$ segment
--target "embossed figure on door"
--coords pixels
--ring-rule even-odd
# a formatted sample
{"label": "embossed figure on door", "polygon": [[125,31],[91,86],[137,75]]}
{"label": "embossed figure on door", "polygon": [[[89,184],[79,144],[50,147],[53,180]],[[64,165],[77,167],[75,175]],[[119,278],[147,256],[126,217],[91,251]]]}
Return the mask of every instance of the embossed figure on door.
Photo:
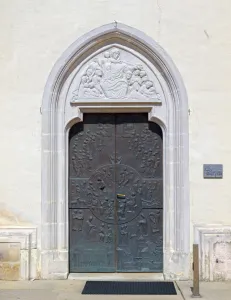
{"label": "embossed figure on door", "polygon": [[70,272],[162,272],[163,268],[163,165],[162,132],[160,127],[156,124],[148,121],[147,114],[85,114],[83,122],[75,124],[70,130],[69,145],[69,250]]}

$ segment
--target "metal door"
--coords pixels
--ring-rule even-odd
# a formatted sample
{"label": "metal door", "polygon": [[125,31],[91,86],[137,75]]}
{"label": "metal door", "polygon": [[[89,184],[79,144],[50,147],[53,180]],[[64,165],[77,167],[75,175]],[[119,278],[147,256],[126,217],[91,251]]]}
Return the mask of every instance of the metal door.
{"label": "metal door", "polygon": [[163,268],[163,234],[162,227],[163,207],[162,184],[162,133],[160,128],[157,124],[148,122],[147,114],[85,114],[83,123],[76,124],[70,131],[69,158],[70,163],[69,176],[70,253],[70,272],[161,272]]}

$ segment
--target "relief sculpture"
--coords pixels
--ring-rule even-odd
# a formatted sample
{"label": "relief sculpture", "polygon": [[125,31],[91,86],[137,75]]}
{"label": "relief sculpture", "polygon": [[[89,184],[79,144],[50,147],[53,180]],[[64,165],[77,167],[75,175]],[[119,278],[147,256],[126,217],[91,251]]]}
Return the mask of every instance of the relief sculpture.
{"label": "relief sculpture", "polygon": [[160,225],[159,227],[160,219],[160,210],[156,210],[154,213],[154,211],[150,213],[149,214],[149,218],[151,222],[152,232],[153,233],[159,232],[160,230]]}
{"label": "relief sculpture", "polygon": [[[162,162],[162,137],[150,124],[144,116],[135,115],[126,122],[125,114],[116,117],[108,116],[101,114],[99,118],[93,114],[94,120],[88,120],[85,131],[71,136],[70,150],[69,207],[70,215],[70,242],[72,271],[79,272],[162,272],[163,268],[163,185]],[[129,90],[129,86],[124,83],[124,75],[127,71],[127,65],[117,52],[118,60],[118,66],[109,59],[111,55],[106,56],[102,73],[87,72],[95,84],[94,95],[105,93],[104,89],[107,84],[107,97],[123,95]],[[105,71],[109,79],[103,85],[101,81],[106,79],[102,76]],[[132,88],[140,90],[139,85],[135,83]],[[97,81],[96,75],[102,78]],[[91,127],[95,121],[95,126]]]}
{"label": "relief sculpture", "polygon": [[109,225],[104,224],[106,223],[102,223],[99,229],[99,242],[103,243],[110,244],[113,242],[114,237],[112,227]]}
{"label": "relief sculpture", "polygon": [[99,122],[97,124],[96,129],[92,130],[87,130],[84,132],[79,132],[73,139],[71,143],[70,153],[70,158],[73,171],[75,177],[80,177],[87,173],[89,174],[92,170],[92,163],[104,152],[107,146],[108,140],[112,135],[113,129],[111,122],[111,117],[106,115],[99,118]]}
{"label": "relief sculpture", "polygon": [[86,190],[86,181],[80,181],[72,180],[70,185],[71,189],[70,198],[70,202],[71,206],[78,207],[84,207],[86,204],[86,200],[83,198],[82,191]]}
{"label": "relief sculpture", "polygon": [[73,209],[72,214],[73,223],[72,230],[75,231],[82,231],[83,227],[83,225],[84,215],[83,210],[76,210],[78,209],[74,210]]}
{"label": "relief sculpture", "polygon": [[74,171],[77,177],[81,176],[84,170],[91,170],[91,162],[93,158],[93,153],[91,145],[94,144],[95,140],[95,134],[89,132],[85,134],[85,136],[81,135],[76,137],[73,144],[72,149],[72,155],[71,160],[73,168]]}
{"label": "relief sculpture", "polygon": [[[161,167],[162,157],[162,149],[159,144],[160,144],[159,137],[154,135],[156,134],[147,128],[146,128],[139,134],[133,134],[133,138],[129,139],[128,140],[129,148],[132,152],[136,158],[136,159],[140,161],[140,172],[147,175],[152,177],[156,175],[157,170]],[[152,141],[152,144],[148,145],[148,141]]]}
{"label": "relief sculpture", "polygon": [[142,203],[143,207],[153,207],[160,208],[162,205],[162,180],[151,180],[149,181],[147,180],[143,182],[143,188],[141,194],[142,199]]}
{"label": "relief sculpture", "polygon": [[94,231],[96,230],[96,225],[93,224],[93,218],[94,217],[90,216],[86,223],[88,226],[88,233],[90,234]]}
{"label": "relief sculpture", "polygon": [[146,219],[144,215],[145,214],[141,214],[140,216],[140,220],[138,221],[139,233],[139,239],[142,239],[140,240],[144,239],[144,237],[148,235],[148,224]]}
{"label": "relief sculpture", "polygon": [[160,96],[157,92],[154,83],[150,78],[146,69],[147,67],[141,64],[130,63],[122,58],[121,50],[115,47],[113,47],[96,57],[87,65],[85,70],[80,79],[80,82],[75,92],[71,102],[76,102],[80,99],[86,98],[93,99],[91,98],[102,99],[121,99],[125,98],[140,99],[156,99],[160,100]]}
{"label": "relief sculpture", "polygon": [[[141,199],[138,195],[137,188],[137,182],[141,181],[140,175],[133,169],[131,167],[120,164],[108,165],[101,167],[94,172],[86,184],[86,197],[87,195],[86,203],[91,210],[93,215],[98,219],[109,224],[115,223],[115,215],[114,211],[115,207],[115,201],[117,201],[117,216],[116,221],[120,224],[131,220],[140,213],[141,207]],[[114,191],[115,188],[119,190],[125,196],[121,198],[116,198]]]}
{"label": "relief sculpture", "polygon": [[110,155],[109,156],[110,162],[113,164],[117,163],[115,164],[120,164],[122,160],[122,156],[118,155],[119,154],[114,152]]}

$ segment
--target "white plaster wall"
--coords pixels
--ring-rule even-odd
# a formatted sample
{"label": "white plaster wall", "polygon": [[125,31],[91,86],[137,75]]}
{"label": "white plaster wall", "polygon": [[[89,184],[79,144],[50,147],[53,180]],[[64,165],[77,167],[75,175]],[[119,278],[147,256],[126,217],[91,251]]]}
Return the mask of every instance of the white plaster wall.
{"label": "white plaster wall", "polygon": [[[231,208],[230,201],[231,155],[231,141],[229,137],[231,102],[231,35],[230,0],[144,0],[85,0],[81,1],[73,0],[0,0],[0,155],[0,225],[40,224],[40,172],[40,141],[41,119],[40,110],[42,95],[46,80],[53,65],[65,49],[81,35],[97,27],[115,20],[139,29],[157,41],[170,55],[182,74],[188,92],[190,111],[190,186],[192,223],[230,223]],[[204,180],[202,172],[203,163],[224,163],[224,180]]]}

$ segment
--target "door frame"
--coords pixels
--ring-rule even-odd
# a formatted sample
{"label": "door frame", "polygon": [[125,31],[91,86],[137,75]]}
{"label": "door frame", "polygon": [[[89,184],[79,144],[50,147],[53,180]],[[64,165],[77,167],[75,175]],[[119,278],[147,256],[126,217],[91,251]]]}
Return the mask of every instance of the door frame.
{"label": "door frame", "polygon": [[[84,112],[147,112],[149,121],[155,122],[161,127],[163,134],[163,151],[164,219],[163,223],[164,245],[164,275],[166,279],[188,279],[190,275],[190,214],[188,157],[189,153],[188,138],[188,105],[186,91],[181,77],[177,69],[168,55],[154,40],[137,30],[120,23],[112,23],[93,30],[79,39],[67,49],[55,65],[49,77],[45,88],[41,110],[42,116],[42,211],[41,238],[41,277],[45,279],[62,279],[67,278],[69,273],[68,250],[68,138],[70,128],[75,123],[82,121]],[[80,101],[72,104],[68,93],[74,77],[81,71],[81,64],[95,55],[112,46],[116,46],[130,55],[140,59],[155,76],[160,88],[161,100],[149,101],[128,99],[123,101],[111,101],[105,100],[93,101]]]}

